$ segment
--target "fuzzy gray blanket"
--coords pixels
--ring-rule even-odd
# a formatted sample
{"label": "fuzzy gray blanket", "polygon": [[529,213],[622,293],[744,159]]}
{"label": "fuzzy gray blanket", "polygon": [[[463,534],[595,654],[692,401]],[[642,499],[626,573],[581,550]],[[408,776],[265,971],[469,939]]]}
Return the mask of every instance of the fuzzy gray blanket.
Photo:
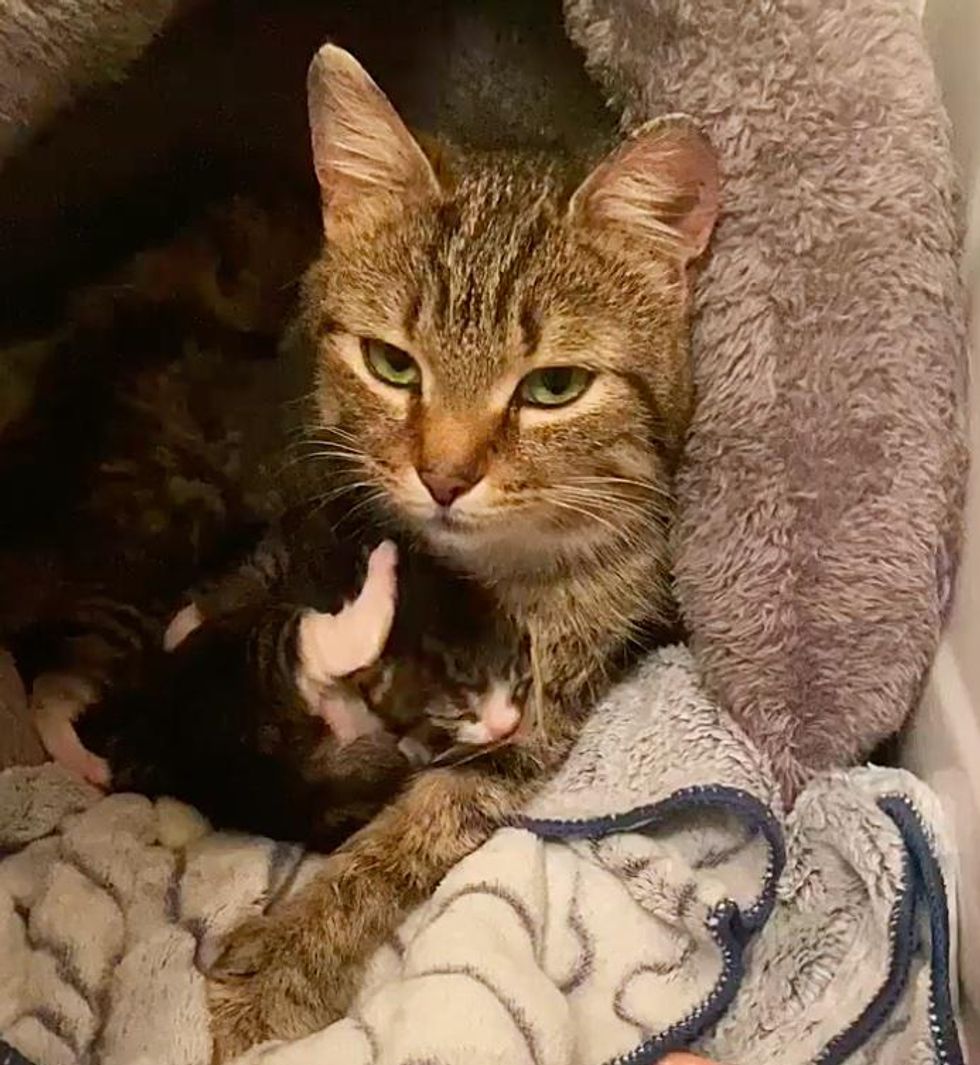
{"label": "fuzzy gray blanket", "polygon": [[[576,1065],[653,1061],[668,1049],[692,1045],[726,1065],[789,1065],[849,1061],[901,1065],[962,1062],[950,988],[952,859],[937,803],[925,787],[904,772],[867,768],[814,780],[787,818],[770,767],[730,718],[704,695],[687,651],[673,647],[660,653],[600,707],[563,772],[535,802],[521,825],[504,830],[456,868],[375,959],[350,1017],[298,1043],[266,1046],[243,1059],[281,1065],[296,1062]],[[9,770],[0,777],[0,1035],[39,1065],[208,1065],[211,1050],[203,973],[221,934],[240,919],[283,898],[315,869],[317,860],[293,847],[212,832],[195,813],[175,803],[122,794],[102,799],[53,767]]]}
{"label": "fuzzy gray blanket", "polygon": [[94,85],[120,78],[179,7],[181,0],[142,0],[137,5],[123,0],[35,0],[0,0],[0,164],[22,146],[47,120]]}

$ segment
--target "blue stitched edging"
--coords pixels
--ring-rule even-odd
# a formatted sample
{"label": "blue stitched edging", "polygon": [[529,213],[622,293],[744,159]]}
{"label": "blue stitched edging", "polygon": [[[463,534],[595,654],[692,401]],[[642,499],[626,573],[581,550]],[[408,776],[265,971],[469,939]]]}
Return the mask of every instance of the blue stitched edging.
{"label": "blue stitched edging", "polygon": [[913,863],[919,896],[927,907],[930,929],[930,1029],[937,1057],[943,1065],[962,1065],[965,1061],[952,1003],[950,961],[951,949],[947,892],[944,878],[915,806],[906,797],[895,795],[881,798],[877,804],[898,826]]}
{"label": "blue stitched edging", "polygon": [[635,808],[627,812],[577,820],[520,818],[515,823],[545,839],[599,839],[609,835],[636,831],[659,826],[670,817],[693,807],[706,806],[732,810],[754,831],[763,833],[770,850],[770,860],[758,899],[745,912],[739,911],[739,923],[747,935],[753,933],[768,919],[774,905],[776,884],[785,863],[785,844],[782,829],[769,808],[752,794],[741,789],[719,785],[696,785],[678,790],[659,802]]}
{"label": "blue stitched edging", "polygon": [[743,913],[733,900],[724,900],[710,912],[706,923],[708,931],[721,950],[723,967],[715,985],[700,1005],[687,1016],[626,1054],[613,1059],[606,1065],[650,1065],[669,1052],[685,1048],[702,1035],[723,1016],[740,988],[744,973],[743,952],[752,936],[767,920],[774,906],[776,885],[785,863],[785,845],[782,830],[769,808],[754,796],[740,789],[717,785],[683,788],[660,802],[619,814],[576,820],[521,819],[520,824],[545,839],[595,839],[618,833],[643,830],[661,824],[671,815],[700,805],[733,810],[753,831],[762,833],[769,847],[770,857],[759,898]]}
{"label": "blue stitched edging", "polygon": [[[576,820],[521,819],[520,824],[545,839],[591,839],[660,825],[669,815],[700,804],[732,809],[754,829],[763,833],[770,847],[771,860],[759,899],[743,914],[731,899],[722,903],[708,917],[708,930],[722,951],[722,974],[703,1003],[689,1016],[608,1065],[649,1065],[670,1051],[688,1047],[724,1014],[736,995],[744,975],[743,952],[751,935],[765,923],[775,903],[775,886],[786,859],[782,831],[769,809],[755,797],[738,789],[721,786],[695,786],[677,791],[661,802],[619,814]],[[902,888],[890,914],[891,964],[884,984],[855,1022],[826,1045],[816,1060],[816,1065],[839,1065],[866,1043],[893,1010],[906,987],[916,941],[916,911],[920,902],[926,904],[930,926],[930,1029],[939,1065],[965,1065],[950,992],[950,941],[946,886],[916,809],[906,797],[896,795],[880,798],[877,805],[896,825],[904,842]]]}
{"label": "blue stitched edging", "polygon": [[840,1065],[872,1036],[892,1011],[906,987],[916,940],[916,914],[922,903],[927,907],[930,926],[930,1030],[937,1059],[943,1065],[965,1065],[951,1002],[949,961],[950,939],[945,884],[916,810],[906,796],[892,795],[877,799],[877,806],[894,822],[904,843],[902,889],[891,916],[892,963],[884,985],[854,1024],[827,1044],[816,1060],[817,1065]]}
{"label": "blue stitched edging", "polygon": [[721,1018],[734,1000],[744,977],[743,953],[747,941],[736,904],[729,900],[721,903],[709,915],[707,925],[709,932],[722,951],[722,971],[714,986],[701,1004],[687,1016],[626,1054],[613,1059],[605,1065],[651,1065],[670,1052],[686,1049]]}
{"label": "blue stitched edging", "polygon": [[5,1041],[0,1038],[0,1065],[35,1065],[16,1049]]}
{"label": "blue stitched edging", "polygon": [[878,1029],[893,1010],[906,987],[916,940],[915,919],[917,895],[912,864],[907,853],[902,854],[902,882],[899,894],[892,908],[889,919],[889,933],[892,951],[889,971],[880,989],[853,1023],[827,1043],[815,1060],[815,1065],[839,1065],[860,1048]]}

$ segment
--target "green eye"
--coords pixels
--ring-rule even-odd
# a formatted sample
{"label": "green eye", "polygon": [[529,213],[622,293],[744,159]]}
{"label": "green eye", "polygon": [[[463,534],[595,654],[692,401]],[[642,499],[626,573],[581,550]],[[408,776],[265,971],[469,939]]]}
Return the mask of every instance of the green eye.
{"label": "green eye", "polygon": [[518,388],[518,398],[522,404],[543,408],[555,408],[567,405],[581,397],[587,391],[595,376],[594,372],[580,367],[562,366],[564,367],[546,367],[533,371],[524,378]]}
{"label": "green eye", "polygon": [[417,389],[421,379],[421,370],[415,360],[408,354],[394,345],[376,339],[362,338],[361,343],[364,360],[371,373],[379,380],[394,387],[408,389]]}

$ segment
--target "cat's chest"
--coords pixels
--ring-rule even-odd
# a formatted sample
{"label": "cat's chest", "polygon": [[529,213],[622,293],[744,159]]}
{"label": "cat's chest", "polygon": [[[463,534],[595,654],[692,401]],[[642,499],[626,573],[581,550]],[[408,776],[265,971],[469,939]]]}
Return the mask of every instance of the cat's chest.
{"label": "cat's chest", "polygon": [[534,668],[540,685],[550,698],[562,703],[577,702],[600,693],[620,670],[628,654],[635,630],[641,626],[644,609],[640,600],[629,601],[598,582],[586,585],[577,582],[557,583],[553,587],[515,596],[508,605],[508,612],[529,635],[532,644]]}

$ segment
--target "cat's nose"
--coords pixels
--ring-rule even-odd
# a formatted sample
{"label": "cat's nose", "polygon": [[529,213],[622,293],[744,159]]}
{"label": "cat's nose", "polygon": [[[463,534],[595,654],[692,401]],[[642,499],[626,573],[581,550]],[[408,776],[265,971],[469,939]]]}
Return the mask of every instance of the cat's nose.
{"label": "cat's nose", "polygon": [[448,473],[432,470],[418,469],[420,479],[435,502],[441,506],[448,507],[458,498],[467,492],[475,484],[479,477],[454,472]]}

